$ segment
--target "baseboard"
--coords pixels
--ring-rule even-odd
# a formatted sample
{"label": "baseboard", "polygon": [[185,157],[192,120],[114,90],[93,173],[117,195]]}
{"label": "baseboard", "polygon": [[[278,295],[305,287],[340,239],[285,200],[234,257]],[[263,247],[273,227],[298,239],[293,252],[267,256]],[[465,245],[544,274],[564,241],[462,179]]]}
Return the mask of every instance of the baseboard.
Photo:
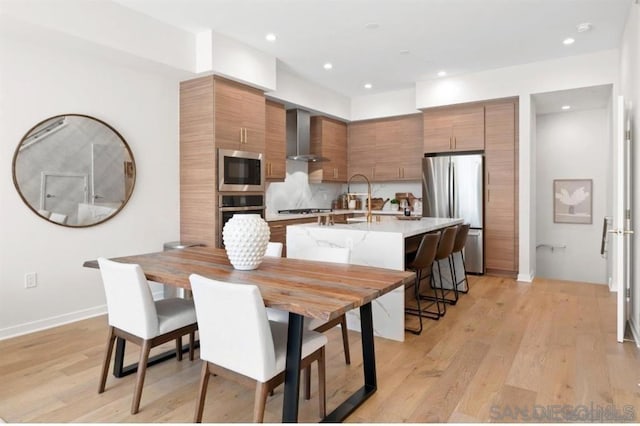
{"label": "baseboard", "polygon": [[518,274],[516,280],[520,282],[526,282],[530,283],[533,281],[534,277],[535,276],[531,273],[527,274]]}
{"label": "baseboard", "polygon": [[101,315],[106,314],[106,305],[102,305],[96,307],[64,314],[18,325],[0,329],[0,340],[3,340],[31,333],[48,329],[70,323],[90,318]]}
{"label": "baseboard", "polygon": [[[0,329],[0,340],[3,340],[48,329],[86,319],[105,314],[107,313],[106,305],[99,306],[73,312],[34,321]],[[152,292],[154,300],[163,299],[163,289],[158,289]]]}

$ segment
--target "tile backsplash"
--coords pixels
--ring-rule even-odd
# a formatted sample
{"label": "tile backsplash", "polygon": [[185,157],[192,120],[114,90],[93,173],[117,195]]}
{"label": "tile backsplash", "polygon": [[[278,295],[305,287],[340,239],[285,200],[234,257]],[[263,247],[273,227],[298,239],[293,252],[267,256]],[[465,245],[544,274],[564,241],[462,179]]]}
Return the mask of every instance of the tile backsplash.
{"label": "tile backsplash", "polygon": [[[330,208],[332,201],[347,190],[347,185],[332,183],[314,184],[308,182],[308,163],[299,161],[287,160],[287,174],[284,182],[277,182],[269,183],[266,192],[266,205],[268,213],[275,213],[279,210],[301,208]],[[421,185],[419,181],[408,181],[406,182],[385,182],[372,184],[372,197],[394,198],[396,192],[411,192],[417,197],[421,197]],[[367,189],[366,183],[359,178],[355,178],[350,187],[351,192],[361,192],[366,193]],[[389,203],[385,204],[385,209],[389,209]]]}

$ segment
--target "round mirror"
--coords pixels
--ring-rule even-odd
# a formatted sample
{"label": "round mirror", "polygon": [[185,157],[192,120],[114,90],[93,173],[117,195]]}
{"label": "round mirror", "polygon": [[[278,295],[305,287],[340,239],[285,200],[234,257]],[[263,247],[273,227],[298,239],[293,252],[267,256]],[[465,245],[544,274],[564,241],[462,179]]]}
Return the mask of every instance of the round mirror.
{"label": "round mirror", "polygon": [[84,227],[96,225],[110,219],[122,209],[132,194],[135,182],[135,163],[130,148],[120,134],[108,124],[90,116],[75,114],[67,114],[49,118],[39,123],[29,130],[18,145],[13,158],[13,178],[15,186],[26,205],[41,217],[59,225],[71,227]]}

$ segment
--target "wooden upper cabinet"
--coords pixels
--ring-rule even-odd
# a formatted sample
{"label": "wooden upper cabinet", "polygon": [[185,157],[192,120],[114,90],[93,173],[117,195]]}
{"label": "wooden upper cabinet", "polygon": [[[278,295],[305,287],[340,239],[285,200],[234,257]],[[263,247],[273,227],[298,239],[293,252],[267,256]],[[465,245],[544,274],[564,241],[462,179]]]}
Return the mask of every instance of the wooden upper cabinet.
{"label": "wooden upper cabinet", "polygon": [[338,182],[343,183],[347,181],[347,125],[342,122],[325,117],[319,116],[311,117],[310,129],[311,133],[311,153],[327,159],[324,161],[309,163],[308,169],[309,177],[309,181],[313,183],[326,182]]}
{"label": "wooden upper cabinet", "polygon": [[422,125],[422,114],[409,115],[350,123],[349,128],[349,174],[362,173],[374,181],[386,181],[419,180],[421,176],[421,160],[423,152]]}
{"label": "wooden upper cabinet", "polygon": [[217,147],[221,148],[255,152],[265,152],[265,101],[263,93],[259,90],[219,77],[214,77],[215,138]]}
{"label": "wooden upper cabinet", "polygon": [[425,110],[423,114],[424,136],[424,153],[484,150],[485,145],[485,118],[483,105],[465,105],[461,106]]}
{"label": "wooden upper cabinet", "polygon": [[363,121],[359,122],[353,122],[348,125],[348,173],[350,177],[356,174],[362,174],[366,176],[370,179],[373,179],[375,170],[376,146],[376,123],[372,121]]}
{"label": "wooden upper cabinet", "polygon": [[376,146],[376,163],[374,177],[374,181],[421,180],[421,160],[423,153],[422,134],[423,126],[421,113],[410,115],[378,120],[376,124],[377,133]]}
{"label": "wooden upper cabinet", "polygon": [[271,101],[267,100],[265,113],[266,115],[266,132],[265,136],[266,140],[265,159],[265,176],[267,180],[274,181],[284,181],[286,174],[286,113],[284,105]]}

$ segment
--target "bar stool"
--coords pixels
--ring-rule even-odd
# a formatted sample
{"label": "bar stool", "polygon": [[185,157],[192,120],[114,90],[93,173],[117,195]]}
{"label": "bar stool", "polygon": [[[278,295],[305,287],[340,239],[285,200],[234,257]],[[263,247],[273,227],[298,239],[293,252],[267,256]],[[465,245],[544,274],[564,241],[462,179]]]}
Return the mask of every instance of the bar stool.
{"label": "bar stool", "polygon": [[[451,305],[455,305],[458,300],[458,291],[454,275],[453,266],[451,262],[451,255],[452,253],[456,235],[458,231],[458,225],[444,229],[439,243],[434,262],[438,269],[438,276],[441,290],[443,294],[443,301]],[[440,264],[445,258],[448,262],[449,270],[451,278],[452,289],[450,290],[444,288],[442,270]],[[447,299],[446,296],[452,290],[454,294],[454,299]],[[423,295],[422,299],[433,300],[433,297],[424,297]],[[432,283],[436,283],[434,279]]]}
{"label": "bar stool", "polygon": [[[414,260],[408,265],[407,269],[415,271],[416,278],[413,284],[414,290],[414,295],[417,307],[405,307],[405,314],[419,317],[419,329],[414,329],[405,327],[405,330],[417,335],[421,334],[423,327],[422,317],[437,320],[446,313],[446,306],[442,299],[438,298],[437,293],[437,289],[435,289],[435,300],[425,307],[421,307],[421,298],[420,285],[422,281],[428,278],[433,281],[432,268],[440,238],[440,232],[435,233],[425,234],[422,238]],[[436,311],[429,310],[427,309],[436,304]],[[407,288],[411,287],[410,283]]]}
{"label": "bar stool", "polygon": [[[455,239],[451,255],[451,262],[453,266],[454,277],[455,285],[458,290],[458,292],[466,294],[469,290],[469,285],[466,270],[463,250],[466,244],[467,239],[470,227],[470,224],[464,224],[459,226]],[[458,281],[456,270],[456,254],[459,254],[462,262],[462,269],[464,274],[464,278]],[[459,288],[461,284],[464,284],[464,291]]]}

